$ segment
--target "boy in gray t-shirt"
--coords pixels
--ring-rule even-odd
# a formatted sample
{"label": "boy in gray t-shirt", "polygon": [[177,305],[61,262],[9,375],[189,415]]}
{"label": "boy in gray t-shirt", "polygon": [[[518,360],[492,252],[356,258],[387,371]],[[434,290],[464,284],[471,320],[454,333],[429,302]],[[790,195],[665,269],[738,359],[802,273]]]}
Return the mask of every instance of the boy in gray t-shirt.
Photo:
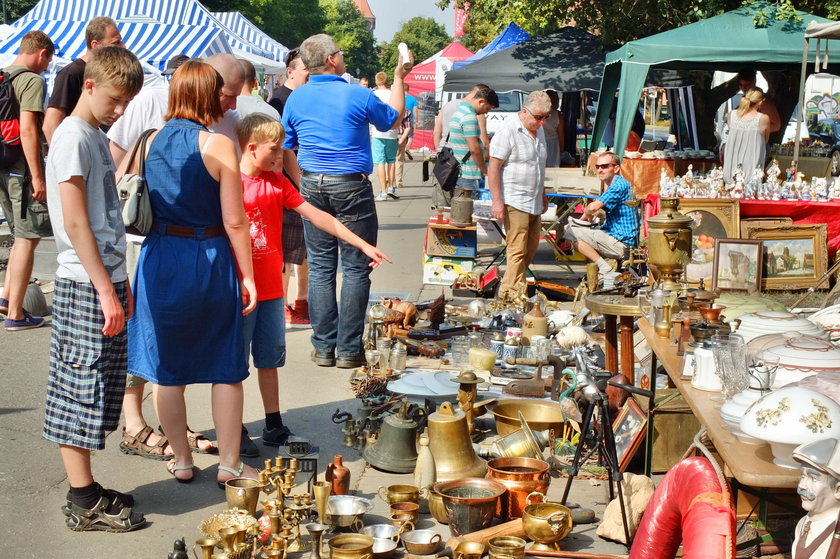
{"label": "boy in gray t-shirt", "polygon": [[104,449],[106,435],[118,427],[127,369],[127,339],[125,325],[133,307],[125,267],[125,233],[115,186],[115,168],[109,152],[107,139],[97,126],[113,124],[143,85],[143,70],[136,57],[122,47],[102,47],[91,52],[85,72],[82,94],[73,112],[54,132],[46,172],[48,204],[59,253],[55,284],[49,372],[43,438],[58,444],[70,487],[63,510],[68,528],[77,531],[100,530],[118,532],[131,531],[146,525],[145,516],[132,510],[134,497],[101,486],[93,480],[90,457],[91,451]]}

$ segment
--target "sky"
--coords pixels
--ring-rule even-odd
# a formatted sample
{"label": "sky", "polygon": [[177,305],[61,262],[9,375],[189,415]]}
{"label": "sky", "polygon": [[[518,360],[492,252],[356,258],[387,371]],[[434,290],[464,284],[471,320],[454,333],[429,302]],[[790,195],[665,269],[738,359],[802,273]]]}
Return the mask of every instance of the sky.
{"label": "sky", "polygon": [[404,22],[416,16],[430,17],[445,26],[447,33],[451,36],[454,32],[454,10],[450,7],[442,11],[435,5],[435,0],[368,0],[368,4],[376,18],[376,26],[374,30],[374,35],[377,42],[390,41]]}

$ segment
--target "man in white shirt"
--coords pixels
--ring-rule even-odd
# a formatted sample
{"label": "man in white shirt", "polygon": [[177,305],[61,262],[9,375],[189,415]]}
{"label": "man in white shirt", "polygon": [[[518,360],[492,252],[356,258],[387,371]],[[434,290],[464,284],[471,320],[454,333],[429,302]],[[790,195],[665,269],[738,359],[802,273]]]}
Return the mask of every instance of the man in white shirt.
{"label": "man in white shirt", "polygon": [[540,218],[548,204],[544,186],[547,150],[543,127],[550,114],[551,101],[545,90],[530,93],[516,119],[508,119],[494,137],[490,145],[490,161],[488,173],[488,181],[492,199],[493,218],[504,221],[506,236],[506,271],[499,288],[499,296],[513,295],[525,287],[525,273],[536,252],[541,232]]}

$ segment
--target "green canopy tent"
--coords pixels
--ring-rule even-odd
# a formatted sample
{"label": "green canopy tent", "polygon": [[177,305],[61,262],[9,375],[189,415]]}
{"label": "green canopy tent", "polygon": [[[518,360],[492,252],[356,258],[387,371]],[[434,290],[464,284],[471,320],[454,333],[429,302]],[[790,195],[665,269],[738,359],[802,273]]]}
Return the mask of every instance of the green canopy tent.
{"label": "green canopy tent", "polygon": [[[616,119],[615,153],[623,154],[647,74],[653,68],[681,70],[688,69],[718,70],[736,72],[747,66],[762,70],[779,70],[787,68],[794,72],[799,70],[802,58],[804,30],[811,20],[826,24],[829,20],[798,11],[801,22],[778,21],[771,14],[765,27],[756,27],[753,19],[759,10],[763,9],[772,14],[776,6],[763,2],[757,2],[726,13],[682,27],[630,42],[606,56],[591,146],[598,146],[609,119],[611,103],[604,101],[611,99],[619,91]],[[832,64],[840,63],[840,57],[833,55],[831,59]]]}

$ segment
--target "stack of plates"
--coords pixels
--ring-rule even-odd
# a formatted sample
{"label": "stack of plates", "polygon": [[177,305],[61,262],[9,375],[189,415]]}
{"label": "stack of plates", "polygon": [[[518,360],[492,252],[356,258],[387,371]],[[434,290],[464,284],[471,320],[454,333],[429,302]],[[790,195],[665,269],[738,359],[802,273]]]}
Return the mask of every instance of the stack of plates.
{"label": "stack of plates", "polygon": [[445,401],[451,401],[457,394],[459,385],[452,381],[453,377],[448,372],[434,371],[422,371],[409,373],[398,379],[388,383],[388,390],[394,393],[407,395],[409,400],[418,401],[428,398],[439,404]]}
{"label": "stack of plates", "polygon": [[801,335],[812,336],[828,340],[828,334],[820,327],[805,318],[801,318],[796,315],[786,311],[758,311],[740,316],[740,325],[737,330],[737,334],[741,335],[747,343],[758,336],[772,333],[797,332]]}

